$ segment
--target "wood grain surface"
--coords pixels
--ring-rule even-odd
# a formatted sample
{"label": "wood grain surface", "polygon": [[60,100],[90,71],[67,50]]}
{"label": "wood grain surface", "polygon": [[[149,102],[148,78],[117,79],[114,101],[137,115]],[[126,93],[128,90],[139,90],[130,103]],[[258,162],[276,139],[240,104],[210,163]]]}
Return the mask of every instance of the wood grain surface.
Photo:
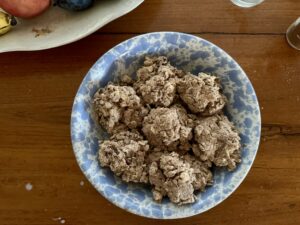
{"label": "wood grain surface", "polygon": [[193,33],[239,33],[282,34],[286,32],[287,26],[299,17],[300,8],[300,4],[299,0],[267,0],[262,4],[254,8],[242,9],[232,4],[230,0],[147,0],[139,7],[128,15],[113,22],[98,32],[129,33],[127,32],[138,33],[157,31],[179,31]]}
{"label": "wood grain surface", "polygon": [[[82,225],[125,225],[148,225],[152,224],[179,225],[232,225],[236,224],[251,225],[300,225],[300,53],[287,45],[284,34],[287,27],[299,14],[300,8],[298,0],[267,0],[264,4],[253,9],[241,9],[232,5],[228,0],[185,0],[147,0],[138,9],[82,40],[63,47],[37,52],[20,52],[0,54],[0,225],[50,225],[59,224]],[[76,91],[87,71],[100,56],[116,44],[137,34],[157,30],[173,30],[194,33],[218,45],[234,57],[247,73],[257,93],[261,108],[263,125],[262,138],[258,154],[252,169],[244,182],[227,200],[205,213],[186,219],[164,221],[147,219],[128,213],[105,200],[88,182],[80,171],[73,154],[70,139],[70,116],[72,104]]]}

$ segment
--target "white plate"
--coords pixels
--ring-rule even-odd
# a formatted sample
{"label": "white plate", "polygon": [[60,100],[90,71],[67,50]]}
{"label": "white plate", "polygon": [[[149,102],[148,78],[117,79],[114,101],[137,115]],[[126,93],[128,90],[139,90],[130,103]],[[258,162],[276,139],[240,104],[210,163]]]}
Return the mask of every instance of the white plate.
{"label": "white plate", "polygon": [[[143,0],[96,0],[95,5],[91,8],[85,11],[79,12],[71,12],[57,7],[53,7],[41,16],[30,20],[19,20],[19,24],[10,32],[0,37],[0,52],[19,51],[29,51],[47,49],[64,45],[78,40],[94,32],[108,23],[125,14],[131,11],[143,2]],[[50,33],[45,32],[41,35],[37,37],[33,29],[38,30],[45,29],[50,31]]]}

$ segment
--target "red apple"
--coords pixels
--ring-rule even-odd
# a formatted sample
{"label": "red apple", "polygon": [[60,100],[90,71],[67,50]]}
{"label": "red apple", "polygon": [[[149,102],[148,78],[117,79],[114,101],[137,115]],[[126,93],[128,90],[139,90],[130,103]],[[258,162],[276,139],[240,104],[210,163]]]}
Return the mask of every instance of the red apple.
{"label": "red apple", "polygon": [[0,8],[1,8],[10,14],[21,18],[31,18],[39,15],[45,11],[51,4],[51,0],[0,0]]}

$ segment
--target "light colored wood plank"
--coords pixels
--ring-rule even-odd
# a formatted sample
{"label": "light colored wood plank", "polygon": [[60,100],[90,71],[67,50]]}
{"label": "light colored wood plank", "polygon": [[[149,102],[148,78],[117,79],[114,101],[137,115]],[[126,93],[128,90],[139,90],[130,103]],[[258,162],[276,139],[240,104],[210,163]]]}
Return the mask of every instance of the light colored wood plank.
{"label": "light colored wood plank", "polygon": [[[40,52],[22,53],[8,53],[0,55],[0,166],[0,225],[40,225],[61,224],[55,219],[61,216],[68,224],[77,225],[109,224],[116,225],[129,224],[133,225],[146,224],[153,224],[153,220],[142,218],[128,213],[114,206],[100,196],[86,180],[76,164],[70,142],[69,125],[72,102],[83,76],[100,55],[121,41],[131,37],[131,35],[94,35],[76,43],[60,48]],[[300,223],[300,151],[300,106],[299,101],[300,87],[300,54],[287,46],[283,35],[201,35],[205,38],[217,44],[234,57],[246,71],[253,83],[261,103],[263,120],[263,135],[261,145],[254,165],[246,179],[238,190],[222,204],[204,214],[183,220],[169,221],[157,221],[158,224],[173,224],[177,225],[194,224],[213,224],[276,225],[296,225]],[[34,186],[30,192],[25,189],[27,182]],[[83,186],[79,185],[81,181],[85,182]]]}
{"label": "light colored wood plank", "polygon": [[298,0],[267,0],[262,4],[254,8],[248,9],[238,7],[232,4],[230,0],[151,0],[147,0],[135,10],[127,15],[111,23],[107,26],[98,32],[116,32],[129,33],[127,32],[140,33],[158,31],[177,31],[193,33],[211,32],[228,33],[285,33],[289,25],[299,17],[300,5]]}

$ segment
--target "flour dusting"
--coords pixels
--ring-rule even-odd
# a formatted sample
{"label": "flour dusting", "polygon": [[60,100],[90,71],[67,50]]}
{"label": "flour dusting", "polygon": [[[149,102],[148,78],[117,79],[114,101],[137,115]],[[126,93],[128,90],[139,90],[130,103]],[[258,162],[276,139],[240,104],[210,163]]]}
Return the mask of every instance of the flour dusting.
{"label": "flour dusting", "polygon": [[27,191],[31,191],[33,187],[33,186],[31,183],[27,183],[25,186],[25,188]]}
{"label": "flour dusting", "polygon": [[53,221],[58,221],[62,224],[65,224],[66,220],[61,217],[56,217],[58,218],[52,218]]}

